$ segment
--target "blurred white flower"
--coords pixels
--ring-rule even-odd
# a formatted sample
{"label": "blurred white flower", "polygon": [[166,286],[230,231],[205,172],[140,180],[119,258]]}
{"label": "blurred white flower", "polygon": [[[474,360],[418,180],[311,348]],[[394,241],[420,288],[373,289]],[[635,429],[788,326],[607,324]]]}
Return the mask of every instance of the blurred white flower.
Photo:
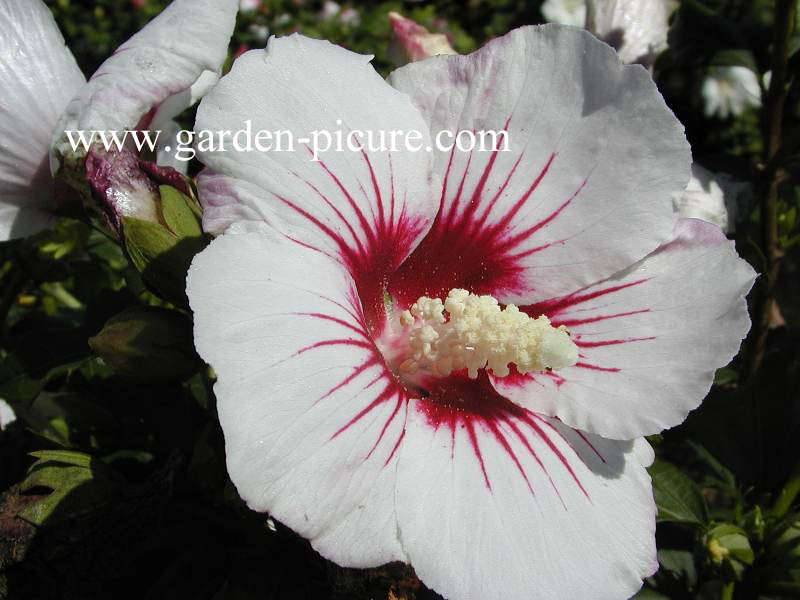
{"label": "blurred white flower", "polygon": [[262,0],[240,0],[239,7],[242,12],[250,12],[259,9],[262,4]]}
{"label": "blurred white flower", "polygon": [[270,33],[269,27],[263,25],[253,24],[248,29],[249,33],[255,37],[260,43],[266,44]]}
{"label": "blurred white flower", "polygon": [[585,0],[546,0],[541,7],[542,14],[548,22],[552,22],[567,25],[571,25],[581,27],[585,26],[587,12]]}
{"label": "blurred white flower", "polygon": [[358,11],[351,7],[344,9],[339,16],[339,19],[342,24],[353,26],[358,26],[361,21]]}
{"label": "blurred white flower", "polygon": [[756,74],[748,68],[743,66],[722,66],[718,67],[711,67],[707,76],[702,85],[701,92],[705,105],[705,115],[709,117],[716,116],[723,119],[741,114],[747,106],[759,107],[761,103],[761,92]]}
{"label": "blurred white flower", "polygon": [[667,48],[668,19],[671,7],[667,0],[586,0],[587,11],[586,18],[586,28],[595,35],[616,49],[623,63],[635,63],[642,64],[648,68],[652,65],[659,53]]}
{"label": "blurred white flower", "polygon": [[0,398],[0,430],[4,429],[10,424],[16,420],[16,416],[13,410],[9,404],[5,401]]}
{"label": "blurred white flower", "polygon": [[341,6],[336,2],[332,0],[326,0],[323,5],[322,9],[318,16],[320,20],[328,20],[333,18],[341,12]]}
{"label": "blurred white flower", "polygon": [[719,226],[722,230],[728,233],[734,230],[737,215],[750,188],[749,184],[737,181],[725,174],[714,173],[694,163],[691,168],[692,176],[685,190],[681,193],[673,195],[673,208],[682,218],[694,218],[703,220]]}

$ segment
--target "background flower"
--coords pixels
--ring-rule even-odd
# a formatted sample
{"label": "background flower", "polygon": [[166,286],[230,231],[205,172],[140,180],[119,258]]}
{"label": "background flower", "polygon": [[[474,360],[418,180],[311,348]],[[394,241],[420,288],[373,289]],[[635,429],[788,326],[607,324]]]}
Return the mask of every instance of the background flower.
{"label": "background flower", "polygon": [[749,68],[741,66],[710,67],[709,72],[702,85],[701,94],[705,104],[705,114],[710,117],[714,116],[725,119],[731,116],[738,116],[749,106],[757,107],[761,105],[761,92],[757,77]]}

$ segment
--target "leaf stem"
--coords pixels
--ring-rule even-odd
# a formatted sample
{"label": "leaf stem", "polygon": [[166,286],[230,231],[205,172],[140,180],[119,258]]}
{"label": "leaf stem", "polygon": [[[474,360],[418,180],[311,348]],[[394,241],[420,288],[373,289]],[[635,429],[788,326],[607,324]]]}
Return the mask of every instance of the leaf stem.
{"label": "leaf stem", "polygon": [[720,600],[733,600],[734,597],[735,581],[725,582],[720,595]]}
{"label": "leaf stem", "polygon": [[762,196],[760,210],[762,233],[762,247],[766,262],[761,284],[762,290],[748,354],[747,375],[750,379],[758,372],[764,357],[771,316],[775,299],[775,291],[779,270],[781,251],[778,238],[777,210],[780,179],[780,163],[775,159],[781,149],[783,136],[782,127],[785,103],[788,93],[787,79],[788,51],[795,19],[796,0],[777,0],[775,9],[772,63],[772,74],[764,105],[764,167],[760,187]]}

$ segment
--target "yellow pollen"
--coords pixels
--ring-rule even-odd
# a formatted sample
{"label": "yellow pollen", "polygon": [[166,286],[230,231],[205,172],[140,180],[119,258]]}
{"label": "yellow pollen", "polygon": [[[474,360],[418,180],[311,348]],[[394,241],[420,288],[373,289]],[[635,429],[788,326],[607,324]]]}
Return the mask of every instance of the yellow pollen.
{"label": "yellow pollen", "polygon": [[437,298],[420,297],[410,308],[401,314],[400,323],[407,329],[408,343],[411,355],[398,366],[401,372],[412,374],[423,369],[443,378],[454,371],[466,368],[470,378],[476,378],[480,369],[489,367],[495,376],[503,377],[510,373],[509,365],[514,364],[520,374],[536,371],[564,368],[575,364],[578,358],[578,349],[564,326],[554,328],[547,317],[532,318],[510,303],[503,309],[494,297],[487,295],[479,296],[462,289],[452,289],[444,302]]}

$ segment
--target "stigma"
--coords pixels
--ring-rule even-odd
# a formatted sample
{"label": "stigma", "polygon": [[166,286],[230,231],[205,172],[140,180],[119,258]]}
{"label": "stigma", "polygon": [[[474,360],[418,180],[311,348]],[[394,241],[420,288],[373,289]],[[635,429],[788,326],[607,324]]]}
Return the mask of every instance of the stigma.
{"label": "stigma", "polygon": [[495,376],[502,377],[509,375],[512,363],[520,375],[535,371],[554,370],[574,365],[578,358],[578,349],[564,326],[553,327],[545,315],[533,319],[511,303],[502,308],[494,297],[487,295],[478,296],[462,289],[452,289],[443,303],[439,298],[421,297],[407,310],[400,315],[409,355],[399,365],[400,372],[410,374],[426,371],[443,378],[455,371],[466,369],[469,377],[475,380],[480,369],[490,369]]}

